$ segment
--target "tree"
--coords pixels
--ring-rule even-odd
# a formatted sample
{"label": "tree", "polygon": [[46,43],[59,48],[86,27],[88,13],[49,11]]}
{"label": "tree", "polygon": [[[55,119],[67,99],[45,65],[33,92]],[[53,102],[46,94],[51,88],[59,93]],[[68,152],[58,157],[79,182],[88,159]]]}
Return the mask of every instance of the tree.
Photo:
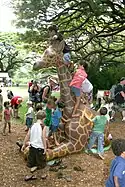
{"label": "tree", "polygon": [[[90,65],[90,74],[96,73],[93,75],[97,76],[97,72],[104,72],[106,76],[106,71],[110,69],[114,70],[115,65],[121,72],[120,64],[124,64],[125,56],[125,44],[124,46],[125,38],[125,16],[124,12],[125,8],[122,0],[80,0],[39,0],[35,1],[29,0],[25,0],[19,3],[15,0],[13,0],[13,6],[15,9],[15,13],[18,17],[17,26],[21,26],[27,28],[26,32],[30,38],[30,42],[35,41],[36,43],[47,40],[47,34],[46,29],[49,24],[54,23],[58,25],[59,29],[64,35],[65,38],[70,45],[73,52],[72,58],[74,62],[78,62],[78,59],[83,59],[87,61]],[[26,34],[23,37],[27,42],[29,39]],[[96,82],[96,84],[97,89],[100,85]],[[104,69],[104,71],[100,71],[100,69]],[[109,88],[110,83],[107,87]]]}
{"label": "tree", "polygon": [[5,72],[9,72],[10,70],[14,70],[16,68],[20,67],[22,62],[22,60],[23,59],[19,58],[19,53],[15,48],[15,47],[7,43],[3,42],[4,43],[0,43],[0,71]]}
{"label": "tree", "polygon": [[47,1],[41,0],[34,1],[30,0],[25,0],[21,2],[17,2],[16,0],[13,0],[14,4],[15,12],[18,17],[18,21],[17,25],[20,25],[27,28],[27,32],[30,33],[30,40],[35,40],[36,35],[36,42],[47,39],[45,30],[46,30],[47,25],[53,22],[58,24],[61,31],[65,33],[65,37],[69,39],[69,43],[73,44],[71,49],[76,52],[77,59],[82,57],[87,60],[91,63],[97,61],[102,65],[104,62],[108,63],[113,62],[117,62],[119,56],[124,56],[125,52],[124,41],[125,35],[124,31],[125,27],[125,23],[124,6],[121,1],[107,0],[98,0],[94,1],[90,0],[85,0],[79,1],[75,0],[71,1],[67,0],[45,0]]}
{"label": "tree", "polygon": [[27,61],[27,56],[29,52],[26,47],[24,48],[25,45],[24,44],[21,39],[20,35],[19,35],[15,33],[0,33],[0,71],[4,72],[8,72],[10,76],[13,76],[15,72],[16,71],[22,66],[27,63],[32,63],[29,61]]}

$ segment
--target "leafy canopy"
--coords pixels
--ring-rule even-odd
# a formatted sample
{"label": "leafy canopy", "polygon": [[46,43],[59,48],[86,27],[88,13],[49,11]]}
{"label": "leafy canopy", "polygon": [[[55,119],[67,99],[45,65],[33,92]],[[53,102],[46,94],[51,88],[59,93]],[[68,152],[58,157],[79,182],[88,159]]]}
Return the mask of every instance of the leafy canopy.
{"label": "leafy canopy", "polygon": [[25,41],[30,43],[34,42],[39,44],[39,43],[48,40],[47,32],[47,28],[49,24],[54,23],[58,25],[59,29],[64,35],[64,37],[71,46],[73,53],[72,58],[76,63],[80,58],[84,59],[89,62],[91,68],[91,74],[98,71],[100,72],[100,69],[105,69],[114,68],[115,64],[119,69],[119,64],[124,63],[125,57],[125,19],[125,6],[122,0],[59,0],[25,0],[21,1],[13,0],[13,6],[18,19],[16,26],[26,28],[26,34],[21,36]]}

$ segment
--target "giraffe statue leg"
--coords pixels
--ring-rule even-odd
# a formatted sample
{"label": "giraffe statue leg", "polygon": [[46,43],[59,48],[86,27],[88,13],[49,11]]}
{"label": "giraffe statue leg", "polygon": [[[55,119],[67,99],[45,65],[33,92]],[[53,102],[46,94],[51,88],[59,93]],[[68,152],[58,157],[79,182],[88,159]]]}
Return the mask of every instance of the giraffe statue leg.
{"label": "giraffe statue leg", "polygon": [[67,155],[68,154],[72,154],[70,153],[75,152],[75,150],[73,144],[74,143],[68,142],[67,144],[63,144],[56,148],[52,150],[49,150],[46,154],[47,161],[48,160],[53,160],[51,159],[62,157]]}

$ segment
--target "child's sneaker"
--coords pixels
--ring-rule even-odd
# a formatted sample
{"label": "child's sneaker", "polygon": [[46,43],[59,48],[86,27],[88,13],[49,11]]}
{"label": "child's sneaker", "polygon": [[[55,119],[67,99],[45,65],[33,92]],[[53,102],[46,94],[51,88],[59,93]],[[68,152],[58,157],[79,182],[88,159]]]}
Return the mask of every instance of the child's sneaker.
{"label": "child's sneaker", "polygon": [[104,160],[104,158],[103,154],[100,153],[98,154],[101,159]]}
{"label": "child's sneaker", "polygon": [[31,171],[32,174],[34,172],[38,169],[37,166],[33,166],[35,167],[32,167],[30,171]]}
{"label": "child's sneaker", "polygon": [[86,149],[85,152],[87,154],[91,154],[93,152],[89,149]]}
{"label": "child's sneaker", "polygon": [[125,122],[125,117],[123,117],[122,122]]}

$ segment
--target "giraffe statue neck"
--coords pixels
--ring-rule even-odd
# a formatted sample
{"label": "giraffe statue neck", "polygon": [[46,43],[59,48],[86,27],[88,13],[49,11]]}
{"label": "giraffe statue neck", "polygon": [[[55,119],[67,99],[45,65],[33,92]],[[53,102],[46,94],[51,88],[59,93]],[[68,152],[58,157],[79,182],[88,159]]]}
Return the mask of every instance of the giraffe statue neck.
{"label": "giraffe statue neck", "polygon": [[70,83],[72,78],[70,72],[69,73],[67,66],[63,63],[61,62],[57,64],[57,70],[59,79],[60,87],[60,96],[61,100],[65,103],[64,116],[65,118],[69,118],[71,115],[73,110],[74,104],[73,98],[72,97],[70,91],[69,83]]}

